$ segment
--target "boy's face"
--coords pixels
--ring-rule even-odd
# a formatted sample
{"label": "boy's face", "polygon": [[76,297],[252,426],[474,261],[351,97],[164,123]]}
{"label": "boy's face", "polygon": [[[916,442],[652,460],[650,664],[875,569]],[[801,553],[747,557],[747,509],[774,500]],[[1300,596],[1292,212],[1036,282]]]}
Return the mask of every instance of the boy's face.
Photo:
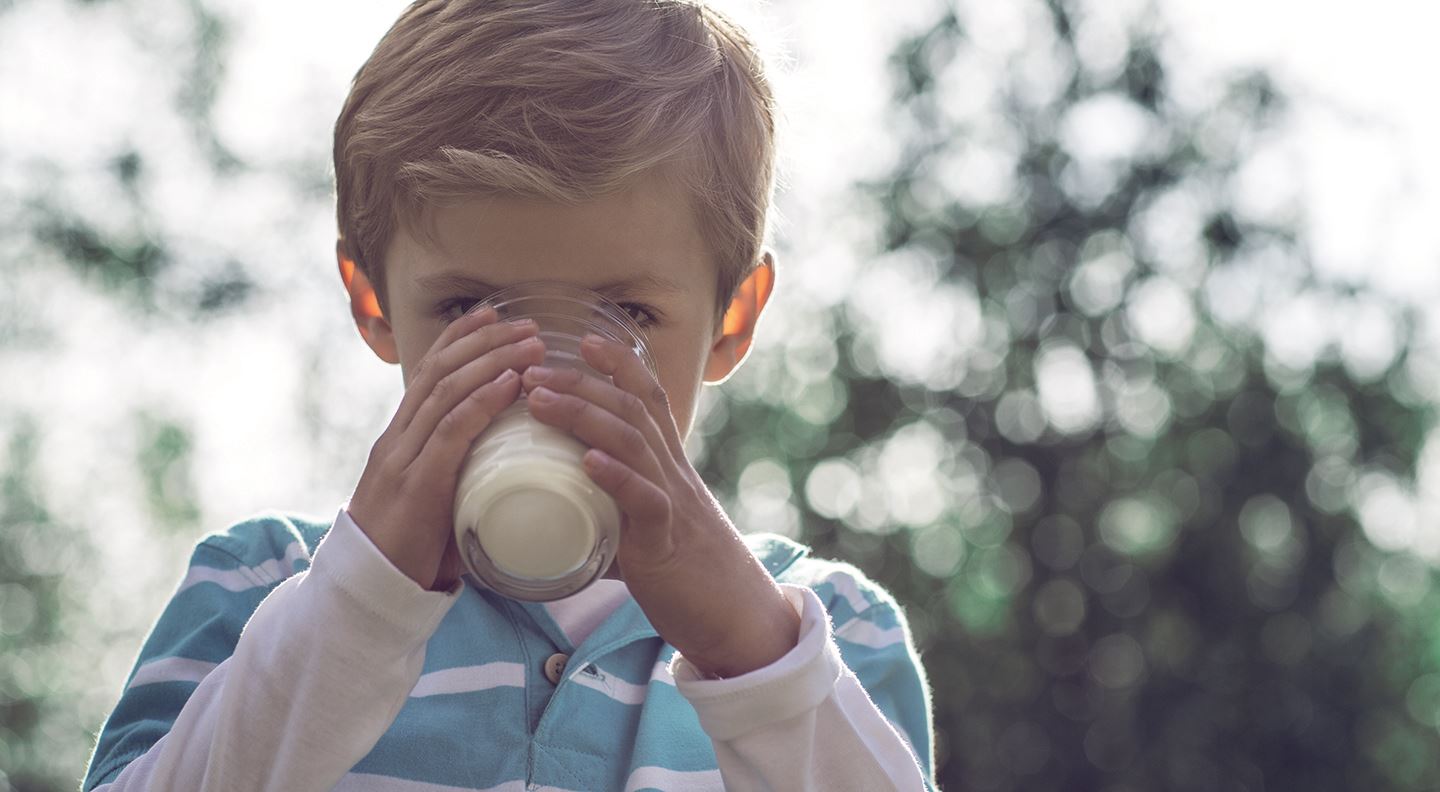
{"label": "boy's face", "polygon": [[433,211],[439,250],[425,248],[404,228],[397,229],[385,256],[389,316],[379,316],[367,279],[342,257],[340,265],[361,335],[381,359],[400,364],[406,387],[420,361],[447,324],[496,289],[533,280],[560,281],[597,290],[622,306],[641,326],[682,439],[688,435],[701,383],[723,380],[738,366],[748,349],[756,320],[768,297],[773,276],[769,258],[740,287],[723,323],[715,315],[716,268],[703,244],[688,201],[670,182],[651,176],[620,192],[577,206],[506,196],[486,197]]}

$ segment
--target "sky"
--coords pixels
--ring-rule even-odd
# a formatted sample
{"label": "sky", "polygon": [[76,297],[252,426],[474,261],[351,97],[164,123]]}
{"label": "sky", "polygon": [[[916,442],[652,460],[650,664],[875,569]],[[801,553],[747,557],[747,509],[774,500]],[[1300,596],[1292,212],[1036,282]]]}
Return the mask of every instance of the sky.
{"label": "sky", "polygon": [[1315,102],[1303,115],[1294,143],[1302,184],[1298,186],[1311,208],[1318,264],[1330,272],[1376,283],[1395,295],[1435,297],[1440,289],[1440,236],[1434,223],[1440,212],[1440,106],[1435,99],[1434,76],[1440,73],[1440,49],[1434,45],[1433,32],[1440,21],[1440,5],[1412,0],[1373,0],[1362,4],[1321,1],[1165,0],[1176,44],[1194,56],[1182,59],[1202,75],[1249,64],[1267,65],[1294,93]]}

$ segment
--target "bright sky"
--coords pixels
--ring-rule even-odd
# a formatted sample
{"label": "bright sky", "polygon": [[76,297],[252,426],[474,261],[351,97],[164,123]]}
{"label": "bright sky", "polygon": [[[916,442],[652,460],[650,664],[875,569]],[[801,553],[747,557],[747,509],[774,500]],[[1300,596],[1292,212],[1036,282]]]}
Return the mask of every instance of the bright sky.
{"label": "bright sky", "polygon": [[[1210,74],[1229,66],[1260,63],[1270,67],[1291,90],[1331,106],[1306,113],[1299,133],[1304,199],[1312,205],[1317,258],[1328,270],[1374,281],[1395,294],[1440,297],[1440,239],[1435,220],[1440,217],[1440,106],[1433,81],[1440,72],[1440,47],[1435,46],[1434,31],[1440,20],[1440,5],[1412,0],[1373,0],[1360,4],[1323,0],[1164,0],[1177,42],[1195,57],[1184,61]],[[1379,128],[1369,132],[1361,127],[1372,122]]]}

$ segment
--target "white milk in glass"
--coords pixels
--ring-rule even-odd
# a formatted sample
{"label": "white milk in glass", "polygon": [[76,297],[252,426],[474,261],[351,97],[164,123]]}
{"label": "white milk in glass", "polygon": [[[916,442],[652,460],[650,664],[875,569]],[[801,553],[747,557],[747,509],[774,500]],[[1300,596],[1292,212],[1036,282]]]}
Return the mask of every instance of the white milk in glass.
{"label": "white milk in glass", "polygon": [[[581,457],[589,447],[567,432],[534,420],[523,395],[498,415],[472,445],[459,475],[454,511],[456,541],[466,568],[488,587],[515,599],[543,601],[569,596],[605,574],[618,548],[620,513],[612,498],[595,484],[581,466]],[[494,306],[501,321],[528,316],[536,321],[546,349],[544,365],[553,369],[572,369],[609,381],[580,358],[579,344],[587,333],[602,335],[634,349],[653,374],[655,370],[640,329],[623,309],[596,292],[567,284],[536,282],[503,289],[474,307]]]}

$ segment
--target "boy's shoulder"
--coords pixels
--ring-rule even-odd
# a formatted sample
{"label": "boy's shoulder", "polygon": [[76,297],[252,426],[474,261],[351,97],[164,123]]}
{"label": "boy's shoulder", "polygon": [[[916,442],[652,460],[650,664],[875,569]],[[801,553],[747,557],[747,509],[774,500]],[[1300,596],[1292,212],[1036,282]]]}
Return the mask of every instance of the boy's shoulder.
{"label": "boy's shoulder", "polygon": [[744,535],[745,542],[778,582],[806,586],[816,592],[837,626],[866,612],[899,611],[896,600],[884,587],[851,563],[815,557],[809,547],[781,535],[770,533],[754,533]]}
{"label": "boy's shoulder", "polygon": [[282,565],[281,576],[287,576],[307,567],[320,541],[332,525],[333,520],[302,512],[268,509],[242,517],[223,529],[206,534],[197,541],[196,554],[218,554],[243,567],[254,567],[279,561]]}

